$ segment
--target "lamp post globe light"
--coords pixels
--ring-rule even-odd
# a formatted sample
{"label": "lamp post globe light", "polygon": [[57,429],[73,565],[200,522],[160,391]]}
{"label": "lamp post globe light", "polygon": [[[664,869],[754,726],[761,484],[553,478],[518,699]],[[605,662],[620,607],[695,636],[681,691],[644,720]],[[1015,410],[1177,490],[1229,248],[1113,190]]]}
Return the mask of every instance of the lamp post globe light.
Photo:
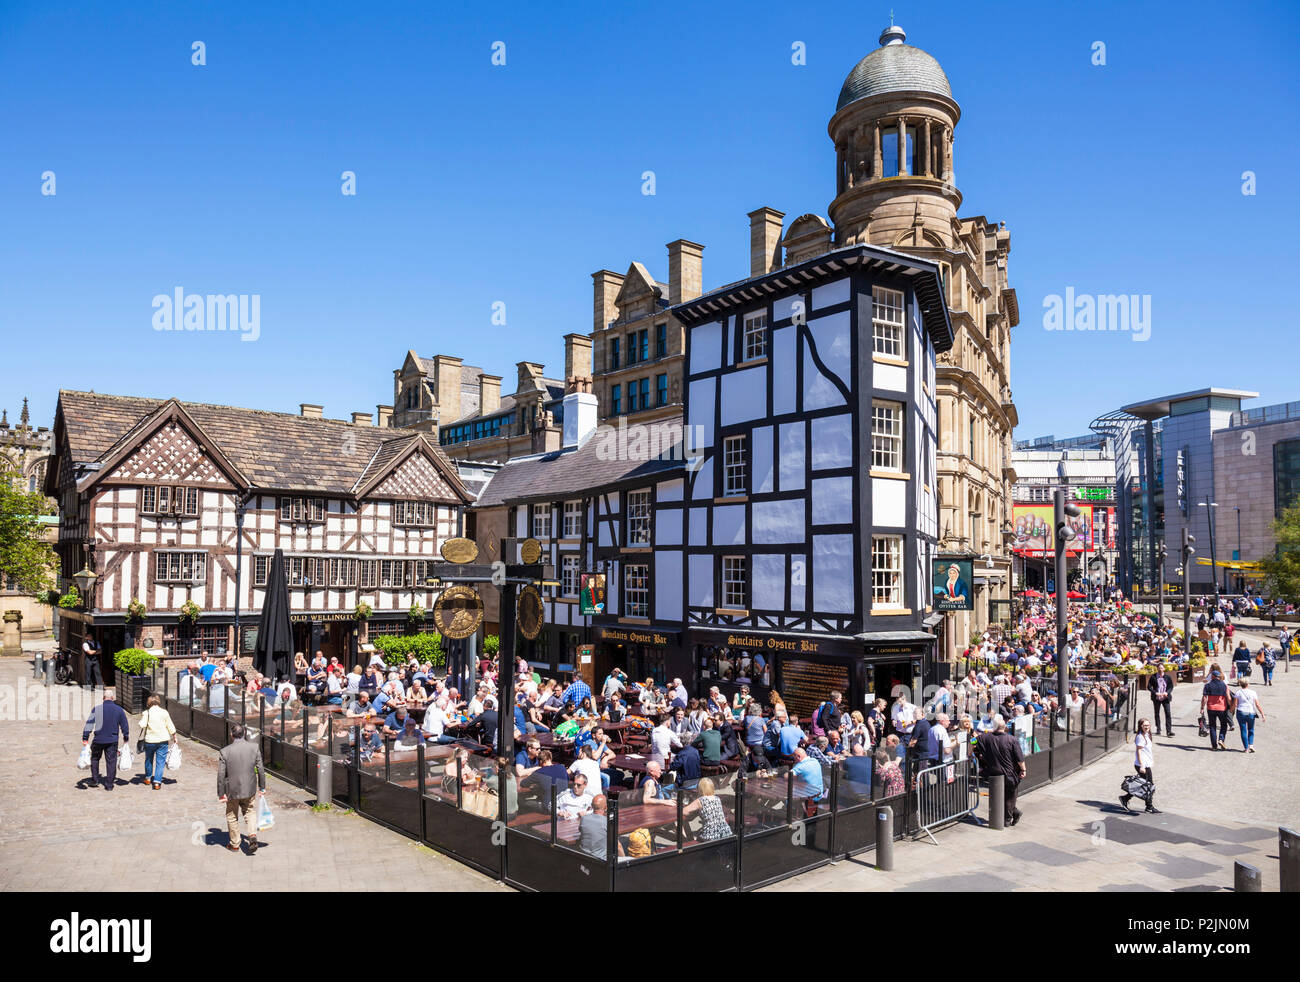
{"label": "lamp post globe light", "polygon": [[98,578],[96,574],[90,569],[87,562],[81,570],[72,576],[81,598],[83,609],[89,611],[93,609],[93,597],[92,593],[93,587]]}

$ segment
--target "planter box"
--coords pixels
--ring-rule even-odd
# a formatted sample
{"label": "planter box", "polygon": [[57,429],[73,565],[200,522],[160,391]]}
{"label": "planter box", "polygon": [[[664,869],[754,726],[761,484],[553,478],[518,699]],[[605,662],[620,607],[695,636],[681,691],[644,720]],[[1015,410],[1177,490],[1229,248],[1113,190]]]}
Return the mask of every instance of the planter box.
{"label": "planter box", "polygon": [[151,693],[151,676],[136,676],[120,675],[117,684],[117,700],[124,710],[131,714],[143,713],[148,698]]}

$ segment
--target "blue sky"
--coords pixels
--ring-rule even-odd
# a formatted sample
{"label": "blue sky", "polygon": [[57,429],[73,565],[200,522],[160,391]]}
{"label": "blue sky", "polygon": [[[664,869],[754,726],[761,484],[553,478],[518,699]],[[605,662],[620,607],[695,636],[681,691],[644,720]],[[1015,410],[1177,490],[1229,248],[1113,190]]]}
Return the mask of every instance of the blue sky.
{"label": "blue sky", "polygon": [[[515,361],[536,359],[562,375],[564,333],[591,330],[591,272],[640,260],[666,281],[666,243],[681,236],[703,243],[706,290],[748,273],[747,212],[762,205],[824,215],[834,191],[834,154],[825,130],[843,79],[888,23],[890,5],[721,3],[685,8],[646,4],[216,3],[0,3],[0,333],[24,354],[0,375],[0,403],[12,412],[28,394],[36,422],[49,423],[60,386],[295,411],[299,402],[323,403],[332,418],[392,401],[392,374],[406,352],[458,354],[513,383]],[[1083,433],[1093,416],[1128,402],[1213,384],[1257,390],[1267,404],[1300,398],[1291,319],[1296,248],[1300,3],[895,3],[896,21],[944,66],[963,112],[954,149],[964,213],[1006,222],[1012,234],[1011,273],[1023,318],[1012,339],[1012,386],[1024,437]],[[179,287],[193,293],[261,294],[261,339],[250,345],[233,335],[154,332],[152,298]],[[1042,301],[1071,287],[1078,293],[1151,295],[1151,338],[1045,331]],[[357,195],[340,194],[342,171],[356,172]],[[491,64],[493,41],[506,42],[506,66]],[[42,172],[54,171],[57,195],[41,195]],[[191,65],[193,41],[205,42],[206,66]],[[791,65],[793,42],[805,42],[807,65]],[[656,195],[642,195],[643,171],[655,171]],[[1090,63],[1096,40],[1106,43],[1106,66]],[[1257,194],[1241,194],[1245,170],[1256,173]],[[491,323],[495,302],[506,304],[506,325]]]}

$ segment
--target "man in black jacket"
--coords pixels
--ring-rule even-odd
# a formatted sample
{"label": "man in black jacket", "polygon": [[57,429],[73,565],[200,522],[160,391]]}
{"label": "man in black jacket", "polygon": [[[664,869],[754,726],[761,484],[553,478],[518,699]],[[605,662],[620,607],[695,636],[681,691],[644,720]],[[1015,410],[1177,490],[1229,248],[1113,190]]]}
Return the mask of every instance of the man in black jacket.
{"label": "man in black jacket", "polygon": [[1004,803],[1006,825],[1015,826],[1023,814],[1016,806],[1018,786],[1026,772],[1024,755],[1017,738],[1007,732],[1007,722],[999,716],[994,733],[982,733],[977,740],[977,753],[988,776],[1003,774],[1005,792]]}
{"label": "man in black jacket", "polygon": [[119,735],[122,741],[129,742],[130,732],[127,714],[116,704],[114,694],[110,689],[104,692],[102,703],[94,708],[83,729],[83,745],[91,744],[91,779],[96,785],[101,783],[99,767],[101,755],[106,761],[105,778],[102,783],[106,790],[113,790],[116,777]]}
{"label": "man in black jacket", "polygon": [[1160,714],[1164,711],[1166,735],[1172,737],[1171,706],[1173,689],[1176,683],[1176,677],[1172,671],[1154,674],[1148,681],[1148,691],[1151,698],[1153,708],[1152,715],[1152,722],[1155,735],[1159,735],[1160,729]]}

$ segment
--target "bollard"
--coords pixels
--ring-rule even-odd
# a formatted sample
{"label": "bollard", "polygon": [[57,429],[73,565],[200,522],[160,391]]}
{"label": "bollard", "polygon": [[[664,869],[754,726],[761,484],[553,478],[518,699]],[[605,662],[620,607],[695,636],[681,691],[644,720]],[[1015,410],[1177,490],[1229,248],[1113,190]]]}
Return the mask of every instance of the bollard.
{"label": "bollard", "polygon": [[989,827],[995,830],[1003,830],[1005,826],[1005,775],[998,774],[989,776]]}
{"label": "bollard", "polygon": [[1300,892],[1300,834],[1288,828],[1279,828],[1280,892]]}
{"label": "bollard", "polygon": [[894,867],[893,854],[893,836],[894,826],[892,806],[883,806],[876,809],[876,840],[875,844],[876,858],[876,868],[881,871],[892,871]]}
{"label": "bollard", "polygon": [[1252,892],[1262,892],[1262,884],[1260,872],[1256,867],[1238,861],[1234,862],[1234,890],[1239,893]]}
{"label": "bollard", "polygon": [[38,650],[34,653],[33,670],[33,677],[39,679],[45,674],[44,665],[44,657],[42,652]]}
{"label": "bollard", "polygon": [[327,754],[322,754],[317,757],[317,775],[316,792],[318,805],[328,805],[332,800],[332,769],[333,759]]}
{"label": "bollard", "polygon": [[55,659],[46,659],[44,663],[45,675],[45,685],[52,686],[56,684],[55,671]]}

